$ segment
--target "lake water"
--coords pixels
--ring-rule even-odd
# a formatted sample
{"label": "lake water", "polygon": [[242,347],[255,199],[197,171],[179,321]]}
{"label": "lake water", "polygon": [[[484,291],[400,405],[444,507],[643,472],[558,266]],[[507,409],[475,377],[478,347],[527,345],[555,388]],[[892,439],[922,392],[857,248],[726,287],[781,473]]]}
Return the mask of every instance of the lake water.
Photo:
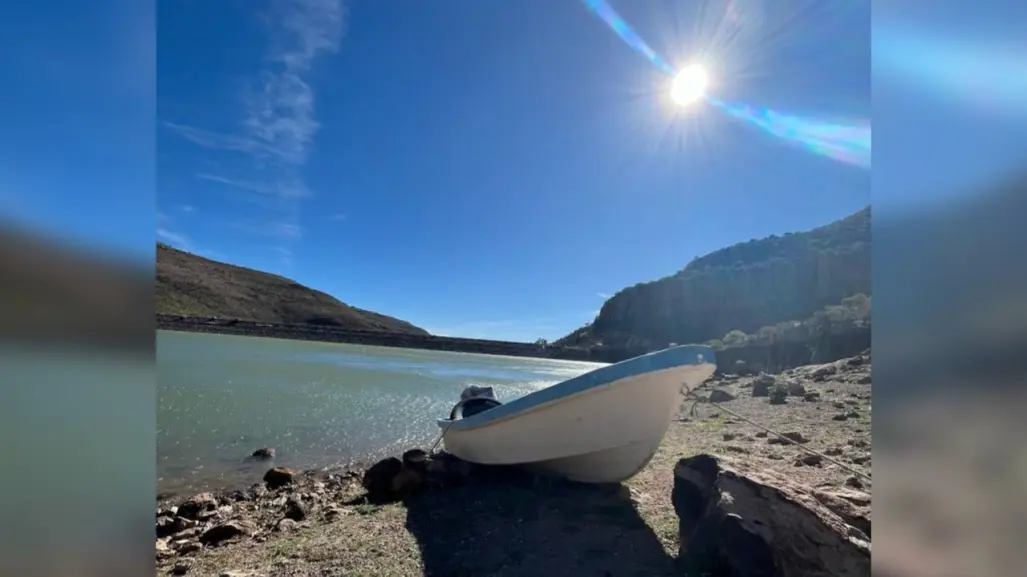
{"label": "lake water", "polygon": [[[270,465],[304,469],[354,465],[435,441],[439,431],[434,419],[447,415],[463,388],[471,384],[492,386],[501,401],[508,401],[602,366],[589,363],[232,336],[158,331],[157,489],[162,493],[177,493],[256,483]],[[246,458],[257,448],[273,446],[277,454],[272,462],[255,462]]]}

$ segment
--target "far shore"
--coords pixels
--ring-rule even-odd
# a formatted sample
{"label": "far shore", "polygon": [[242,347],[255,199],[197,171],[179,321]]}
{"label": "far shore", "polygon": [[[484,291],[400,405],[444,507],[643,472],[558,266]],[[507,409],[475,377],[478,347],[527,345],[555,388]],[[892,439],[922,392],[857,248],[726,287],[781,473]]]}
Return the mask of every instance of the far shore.
{"label": "far shore", "polygon": [[162,330],[235,335],[393,347],[549,359],[595,362],[614,362],[607,359],[601,359],[591,350],[519,342],[461,338],[377,331],[357,330],[326,326],[263,323],[239,320],[165,315],[158,314],[156,318],[156,328]]}

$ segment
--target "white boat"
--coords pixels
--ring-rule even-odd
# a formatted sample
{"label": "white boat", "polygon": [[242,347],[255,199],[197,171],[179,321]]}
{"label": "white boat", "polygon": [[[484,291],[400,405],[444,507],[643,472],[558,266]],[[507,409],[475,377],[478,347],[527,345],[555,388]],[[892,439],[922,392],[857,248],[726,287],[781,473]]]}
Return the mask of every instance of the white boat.
{"label": "white boat", "polygon": [[[491,399],[462,400],[447,419],[438,420],[445,450],[457,457],[473,463],[489,465],[525,465],[579,482],[594,483],[617,483],[632,477],[644,468],[652,458],[681,407],[683,385],[692,388],[709,378],[715,372],[715,352],[708,346],[688,345],[666,349],[603,367],[503,404]],[[480,412],[474,412],[470,407],[475,404]]]}

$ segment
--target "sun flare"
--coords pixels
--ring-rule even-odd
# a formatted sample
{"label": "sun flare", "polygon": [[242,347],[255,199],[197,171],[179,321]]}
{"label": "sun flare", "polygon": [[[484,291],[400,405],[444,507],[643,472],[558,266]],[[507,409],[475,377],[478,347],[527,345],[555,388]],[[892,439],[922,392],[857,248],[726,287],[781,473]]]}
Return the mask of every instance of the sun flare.
{"label": "sun flare", "polygon": [[694,103],[700,99],[705,95],[708,84],[708,77],[704,68],[701,65],[695,64],[683,68],[674,78],[672,82],[670,95],[673,101],[680,106],[688,106]]}

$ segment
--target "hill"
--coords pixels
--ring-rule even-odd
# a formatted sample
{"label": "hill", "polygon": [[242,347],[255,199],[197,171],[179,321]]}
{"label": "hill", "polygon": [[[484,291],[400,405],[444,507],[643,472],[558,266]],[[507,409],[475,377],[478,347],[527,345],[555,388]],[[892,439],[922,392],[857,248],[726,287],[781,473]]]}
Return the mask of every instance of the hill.
{"label": "hill", "polygon": [[672,342],[692,343],[723,339],[730,333],[755,333],[766,327],[805,319],[854,295],[871,293],[870,240],[871,211],[868,207],[845,218],[806,232],[793,233],[740,243],[695,259],[676,274],[622,290],[606,301],[594,322],[559,340],[554,344],[587,348],[604,347],[639,349],[661,348]]}
{"label": "hill", "polygon": [[281,276],[215,261],[159,243],[157,247],[157,279],[155,293],[156,314],[195,317],[211,317],[267,323],[329,327],[420,335],[428,335],[427,331],[402,320],[350,306],[327,294],[307,287]]}

